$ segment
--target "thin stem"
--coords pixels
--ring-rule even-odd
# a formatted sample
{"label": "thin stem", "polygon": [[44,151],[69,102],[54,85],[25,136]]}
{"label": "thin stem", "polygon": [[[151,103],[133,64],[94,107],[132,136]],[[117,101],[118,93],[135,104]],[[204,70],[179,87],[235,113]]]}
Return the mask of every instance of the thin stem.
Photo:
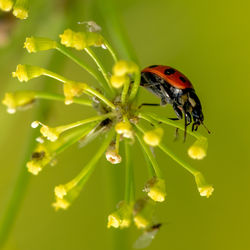
{"label": "thin stem", "polygon": [[85,178],[89,179],[88,178],[93,171],[95,167],[97,162],[101,157],[104,153],[107,148],[110,144],[113,138],[114,134],[114,130],[112,129],[108,134],[104,140],[104,141],[98,149],[98,150],[95,155],[91,158],[90,162],[84,167],[77,177],[72,180],[68,185],[70,186],[74,186],[84,179],[84,183],[86,181]]}
{"label": "thin stem", "polygon": [[111,102],[99,92],[92,88],[88,87],[86,87],[86,92],[91,94],[97,97],[101,100],[108,106],[112,109],[114,110],[116,109],[115,105]]}
{"label": "thin stem", "polygon": [[66,48],[60,44],[58,42],[57,45],[56,49],[73,61],[90,74],[91,74],[104,88],[106,84],[101,77],[98,72],[97,72],[88,65],[83,62],[71,52]]}
{"label": "thin stem", "polygon": [[[184,131],[184,127],[180,124],[176,122],[162,116],[158,115],[154,113],[145,112],[141,111],[138,115],[138,117],[143,119],[155,125],[156,125],[160,122],[161,122],[168,125],[178,128]],[[195,132],[190,131],[190,129],[187,129],[187,133],[193,136],[198,139],[208,139],[202,135],[198,132],[193,133]]]}
{"label": "thin stem", "polygon": [[135,77],[134,82],[132,86],[131,92],[129,98],[129,102],[132,102],[135,97],[137,96],[138,90],[140,85],[141,75],[139,71],[139,70],[135,73]]}
{"label": "thin stem", "polygon": [[118,154],[119,154],[119,150],[120,140],[120,134],[116,133],[116,138],[115,149]]}
{"label": "thin stem", "polygon": [[125,140],[125,201],[129,204],[133,203],[135,198],[134,185],[133,171],[131,157],[130,146],[127,140]]}
{"label": "thin stem", "polygon": [[109,114],[95,116],[79,121],[78,121],[74,123],[69,124],[56,127],[59,131],[64,132],[68,130],[85,124],[98,121],[103,120],[107,119],[105,118],[110,118],[116,114],[113,113],[107,113]]}
{"label": "thin stem", "polygon": [[130,82],[128,79],[124,84],[121,97],[122,105],[125,105],[127,97],[128,89],[129,91]]}
{"label": "thin stem", "polygon": [[184,168],[188,171],[193,175],[195,176],[199,171],[190,166],[189,164],[184,161],[174,154],[171,150],[167,148],[167,146],[162,143],[160,143],[158,147],[164,152],[168,155],[174,160],[178,163]]}
{"label": "thin stem", "polygon": [[[195,176],[199,171],[193,168],[187,163],[181,159],[177,156],[161,142],[158,146],[161,150],[169,156],[178,163],[189,172],[193,175]],[[145,133],[146,129],[142,125],[136,124],[136,127],[143,133]]]}
{"label": "thin stem", "polygon": [[151,168],[150,172],[152,175],[152,172],[154,177],[155,175],[160,178],[164,177],[163,176],[162,173],[154,156],[150,149],[145,143],[143,140],[142,136],[141,136],[137,131],[136,136],[145,153],[151,164],[150,164],[152,169],[153,166],[153,172]]}
{"label": "thin stem", "polygon": [[114,90],[111,85],[110,82],[109,78],[108,73],[105,69],[102,63],[96,55],[91,48],[88,47],[84,49],[87,53],[94,61],[100,70],[107,84],[105,85],[108,86],[114,96]]}
{"label": "thin stem", "polygon": [[104,44],[106,48],[107,48],[111,55],[115,63],[118,61],[118,58],[113,48],[110,44],[105,38],[104,40]]}
{"label": "thin stem", "polygon": [[[82,83],[86,86],[85,87],[84,91],[87,95],[88,93],[97,97],[101,100],[108,106],[113,109],[115,109],[115,105],[111,102],[99,92],[97,90],[93,89],[90,87],[85,83]],[[53,78],[61,82],[66,83],[73,82],[58,74],[45,69],[44,70],[43,75],[45,75],[49,77]]]}
{"label": "thin stem", "polygon": [[[58,94],[51,93],[47,92],[42,92],[39,91],[35,92],[35,98],[38,99],[52,100],[61,101],[65,101],[65,96]],[[92,101],[90,100],[78,98],[73,98],[73,103],[74,103],[86,106],[92,107]]]}

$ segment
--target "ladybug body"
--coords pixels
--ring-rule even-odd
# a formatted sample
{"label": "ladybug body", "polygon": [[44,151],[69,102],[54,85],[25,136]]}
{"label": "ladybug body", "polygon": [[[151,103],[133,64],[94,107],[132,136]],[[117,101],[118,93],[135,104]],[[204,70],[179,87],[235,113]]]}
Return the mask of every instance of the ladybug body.
{"label": "ladybug body", "polygon": [[[161,99],[161,105],[171,104],[177,116],[177,119],[182,119],[184,114],[185,124],[185,129],[193,120],[192,131],[197,130],[199,125],[203,123],[204,118],[200,101],[191,83],[187,77],[177,70],[171,67],[167,66],[158,65],[154,65],[146,68],[142,70],[141,75],[141,81],[140,85],[144,87],[151,92]],[[172,119],[175,120],[175,118]]]}

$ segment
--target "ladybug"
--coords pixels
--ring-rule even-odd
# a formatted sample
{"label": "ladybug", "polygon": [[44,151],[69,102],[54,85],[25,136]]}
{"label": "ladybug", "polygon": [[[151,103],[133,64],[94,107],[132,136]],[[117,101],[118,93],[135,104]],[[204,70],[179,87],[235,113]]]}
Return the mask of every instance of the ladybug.
{"label": "ladybug", "polygon": [[[172,120],[181,120],[184,115],[185,125],[185,131],[184,140],[186,136],[186,127],[193,122],[192,127],[192,131],[196,131],[201,123],[207,129],[203,123],[204,119],[202,108],[200,101],[191,83],[187,77],[179,71],[169,66],[157,65],[154,65],[147,67],[141,71],[141,80],[140,85],[144,87],[151,92],[161,99],[161,105],[171,104],[178,118],[169,118]],[[151,105],[155,106],[160,104],[141,104],[144,105]],[[208,129],[208,133],[210,133]]]}

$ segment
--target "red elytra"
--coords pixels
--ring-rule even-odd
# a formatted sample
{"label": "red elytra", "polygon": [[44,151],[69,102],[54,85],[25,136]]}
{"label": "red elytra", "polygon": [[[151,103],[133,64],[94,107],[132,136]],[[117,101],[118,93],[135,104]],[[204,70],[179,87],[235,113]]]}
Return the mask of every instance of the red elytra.
{"label": "red elytra", "polygon": [[171,85],[176,88],[181,89],[193,88],[192,84],[191,83],[187,77],[179,71],[173,68],[168,66],[158,65],[153,65],[142,70],[142,72],[148,72],[153,73],[161,77],[162,78]]}

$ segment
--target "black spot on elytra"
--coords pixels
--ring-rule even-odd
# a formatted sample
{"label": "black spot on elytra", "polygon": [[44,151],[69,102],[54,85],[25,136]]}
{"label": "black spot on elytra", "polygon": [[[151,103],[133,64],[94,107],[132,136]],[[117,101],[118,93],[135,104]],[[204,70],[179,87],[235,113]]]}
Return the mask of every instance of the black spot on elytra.
{"label": "black spot on elytra", "polygon": [[179,78],[184,84],[186,81],[186,79],[184,77],[180,76]]}
{"label": "black spot on elytra", "polygon": [[157,65],[152,65],[147,68],[154,68],[159,66]]}
{"label": "black spot on elytra", "polygon": [[167,69],[164,71],[165,76],[166,75],[170,75],[175,73],[175,70],[171,68]]}

